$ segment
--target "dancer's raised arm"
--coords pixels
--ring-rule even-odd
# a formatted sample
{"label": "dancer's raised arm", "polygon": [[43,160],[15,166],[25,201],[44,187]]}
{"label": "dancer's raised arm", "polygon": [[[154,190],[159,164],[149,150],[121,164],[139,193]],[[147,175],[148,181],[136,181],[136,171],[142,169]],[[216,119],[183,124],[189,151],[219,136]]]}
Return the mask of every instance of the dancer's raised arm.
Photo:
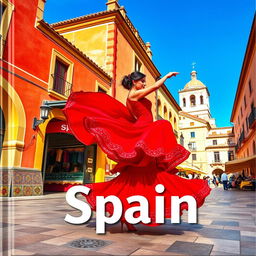
{"label": "dancer's raised arm", "polygon": [[146,82],[145,75],[139,72],[134,72],[129,75],[124,77],[122,84],[125,88],[130,90],[128,97],[129,99],[134,100],[138,100],[144,97],[161,87],[167,79],[177,75],[178,74],[180,73],[176,72],[170,72],[156,82],[152,85],[148,87],[146,87]]}

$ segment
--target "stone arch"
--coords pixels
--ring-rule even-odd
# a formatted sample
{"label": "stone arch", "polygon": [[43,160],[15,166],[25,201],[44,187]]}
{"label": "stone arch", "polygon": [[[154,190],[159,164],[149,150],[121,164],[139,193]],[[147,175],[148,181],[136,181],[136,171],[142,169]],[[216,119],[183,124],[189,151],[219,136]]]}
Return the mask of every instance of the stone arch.
{"label": "stone arch", "polygon": [[213,174],[217,175],[221,175],[224,171],[222,169],[218,168],[217,168],[213,170],[212,173]]}
{"label": "stone arch", "polygon": [[164,119],[168,120],[166,119],[168,119],[168,115],[167,108],[164,104]]}
{"label": "stone arch", "polygon": [[183,101],[183,107],[186,107],[186,98],[184,96]]}
{"label": "stone arch", "polygon": [[2,110],[5,123],[5,132],[2,145],[2,150],[0,162],[0,167],[20,167],[22,158],[22,150],[24,146],[25,133],[26,127],[26,117],[24,108],[21,100],[18,94],[13,87],[4,77],[0,76],[1,81],[0,86],[0,91],[1,95],[0,100],[0,106]]}
{"label": "stone arch", "polygon": [[201,105],[204,104],[204,98],[202,94],[200,97],[200,103]]}
{"label": "stone arch", "polygon": [[158,115],[160,115],[161,117],[162,113],[162,106],[161,101],[159,98],[157,101],[157,109]]}
{"label": "stone arch", "polygon": [[191,107],[196,106],[196,99],[195,95],[191,95],[190,98],[190,106],[193,106]]}
{"label": "stone arch", "polygon": [[172,122],[172,114],[170,110],[169,115],[169,122]]}
{"label": "stone arch", "polygon": [[174,119],[174,128],[177,129],[177,121],[175,116]]}

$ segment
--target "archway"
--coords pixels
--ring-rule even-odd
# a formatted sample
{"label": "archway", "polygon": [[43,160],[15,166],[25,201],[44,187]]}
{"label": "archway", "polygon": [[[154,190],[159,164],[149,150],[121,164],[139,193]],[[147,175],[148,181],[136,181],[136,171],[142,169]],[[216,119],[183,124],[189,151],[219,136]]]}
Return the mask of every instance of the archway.
{"label": "archway", "polygon": [[1,76],[0,77],[1,81],[0,86],[0,95],[1,93],[0,102],[0,107],[2,111],[4,118],[5,126],[5,130],[2,143],[2,149],[0,163],[0,167],[20,167],[21,163],[22,155],[22,150],[24,146],[24,142],[26,125],[26,120],[25,111],[23,105],[19,96],[11,84],[9,84],[7,80]]}
{"label": "archway", "polygon": [[212,174],[216,175],[221,176],[221,175],[224,171],[221,169],[218,168],[214,170],[213,169]]}

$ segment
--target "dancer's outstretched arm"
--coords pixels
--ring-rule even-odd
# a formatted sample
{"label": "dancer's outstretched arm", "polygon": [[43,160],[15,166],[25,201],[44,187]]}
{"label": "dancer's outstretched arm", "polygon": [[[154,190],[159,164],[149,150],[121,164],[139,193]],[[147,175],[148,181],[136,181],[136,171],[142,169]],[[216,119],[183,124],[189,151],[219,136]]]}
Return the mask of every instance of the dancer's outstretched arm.
{"label": "dancer's outstretched arm", "polygon": [[131,89],[131,90],[128,97],[132,100],[138,100],[146,96],[152,92],[156,90],[162,86],[167,79],[173,77],[171,76],[175,76],[180,73],[177,72],[170,72],[167,74],[152,85],[142,89],[137,90],[135,89]]}

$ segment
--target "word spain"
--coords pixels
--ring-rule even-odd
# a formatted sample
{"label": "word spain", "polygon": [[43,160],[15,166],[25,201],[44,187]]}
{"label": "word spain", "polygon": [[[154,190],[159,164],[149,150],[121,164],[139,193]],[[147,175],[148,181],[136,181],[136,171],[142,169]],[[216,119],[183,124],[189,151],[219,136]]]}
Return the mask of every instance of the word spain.
{"label": "word spain", "polygon": [[[121,200],[117,197],[112,195],[107,197],[101,196],[96,196],[96,233],[101,234],[105,234],[105,224],[113,224],[120,220],[120,219],[123,214],[123,209]],[[90,191],[90,188],[83,186],[74,186],[69,189],[66,194],[66,200],[69,205],[81,211],[82,212],[81,216],[76,217],[66,214],[65,221],[72,224],[81,224],[85,223],[90,220],[92,213],[90,206],[85,202],[81,201],[76,198],[76,193],[82,193],[88,195]],[[149,206],[148,201],[145,197],[138,195],[134,196],[131,196],[126,199],[129,204],[134,203],[134,202],[139,203],[139,206],[134,206],[129,208],[125,211],[124,216],[127,222],[131,224],[136,224],[140,222],[147,224],[151,222],[151,218],[149,216]],[[191,196],[184,196],[180,198],[177,196],[171,196],[171,223],[180,223],[180,204],[184,202],[188,204],[188,223],[197,223],[197,206],[195,198]],[[159,224],[164,224],[164,196],[155,196],[155,207],[157,210],[155,214],[155,222]],[[113,203],[113,214],[110,216],[106,216],[106,203]],[[159,194],[164,192],[165,188],[161,183],[155,186],[155,191]],[[134,212],[140,212],[139,217],[134,217]]]}

